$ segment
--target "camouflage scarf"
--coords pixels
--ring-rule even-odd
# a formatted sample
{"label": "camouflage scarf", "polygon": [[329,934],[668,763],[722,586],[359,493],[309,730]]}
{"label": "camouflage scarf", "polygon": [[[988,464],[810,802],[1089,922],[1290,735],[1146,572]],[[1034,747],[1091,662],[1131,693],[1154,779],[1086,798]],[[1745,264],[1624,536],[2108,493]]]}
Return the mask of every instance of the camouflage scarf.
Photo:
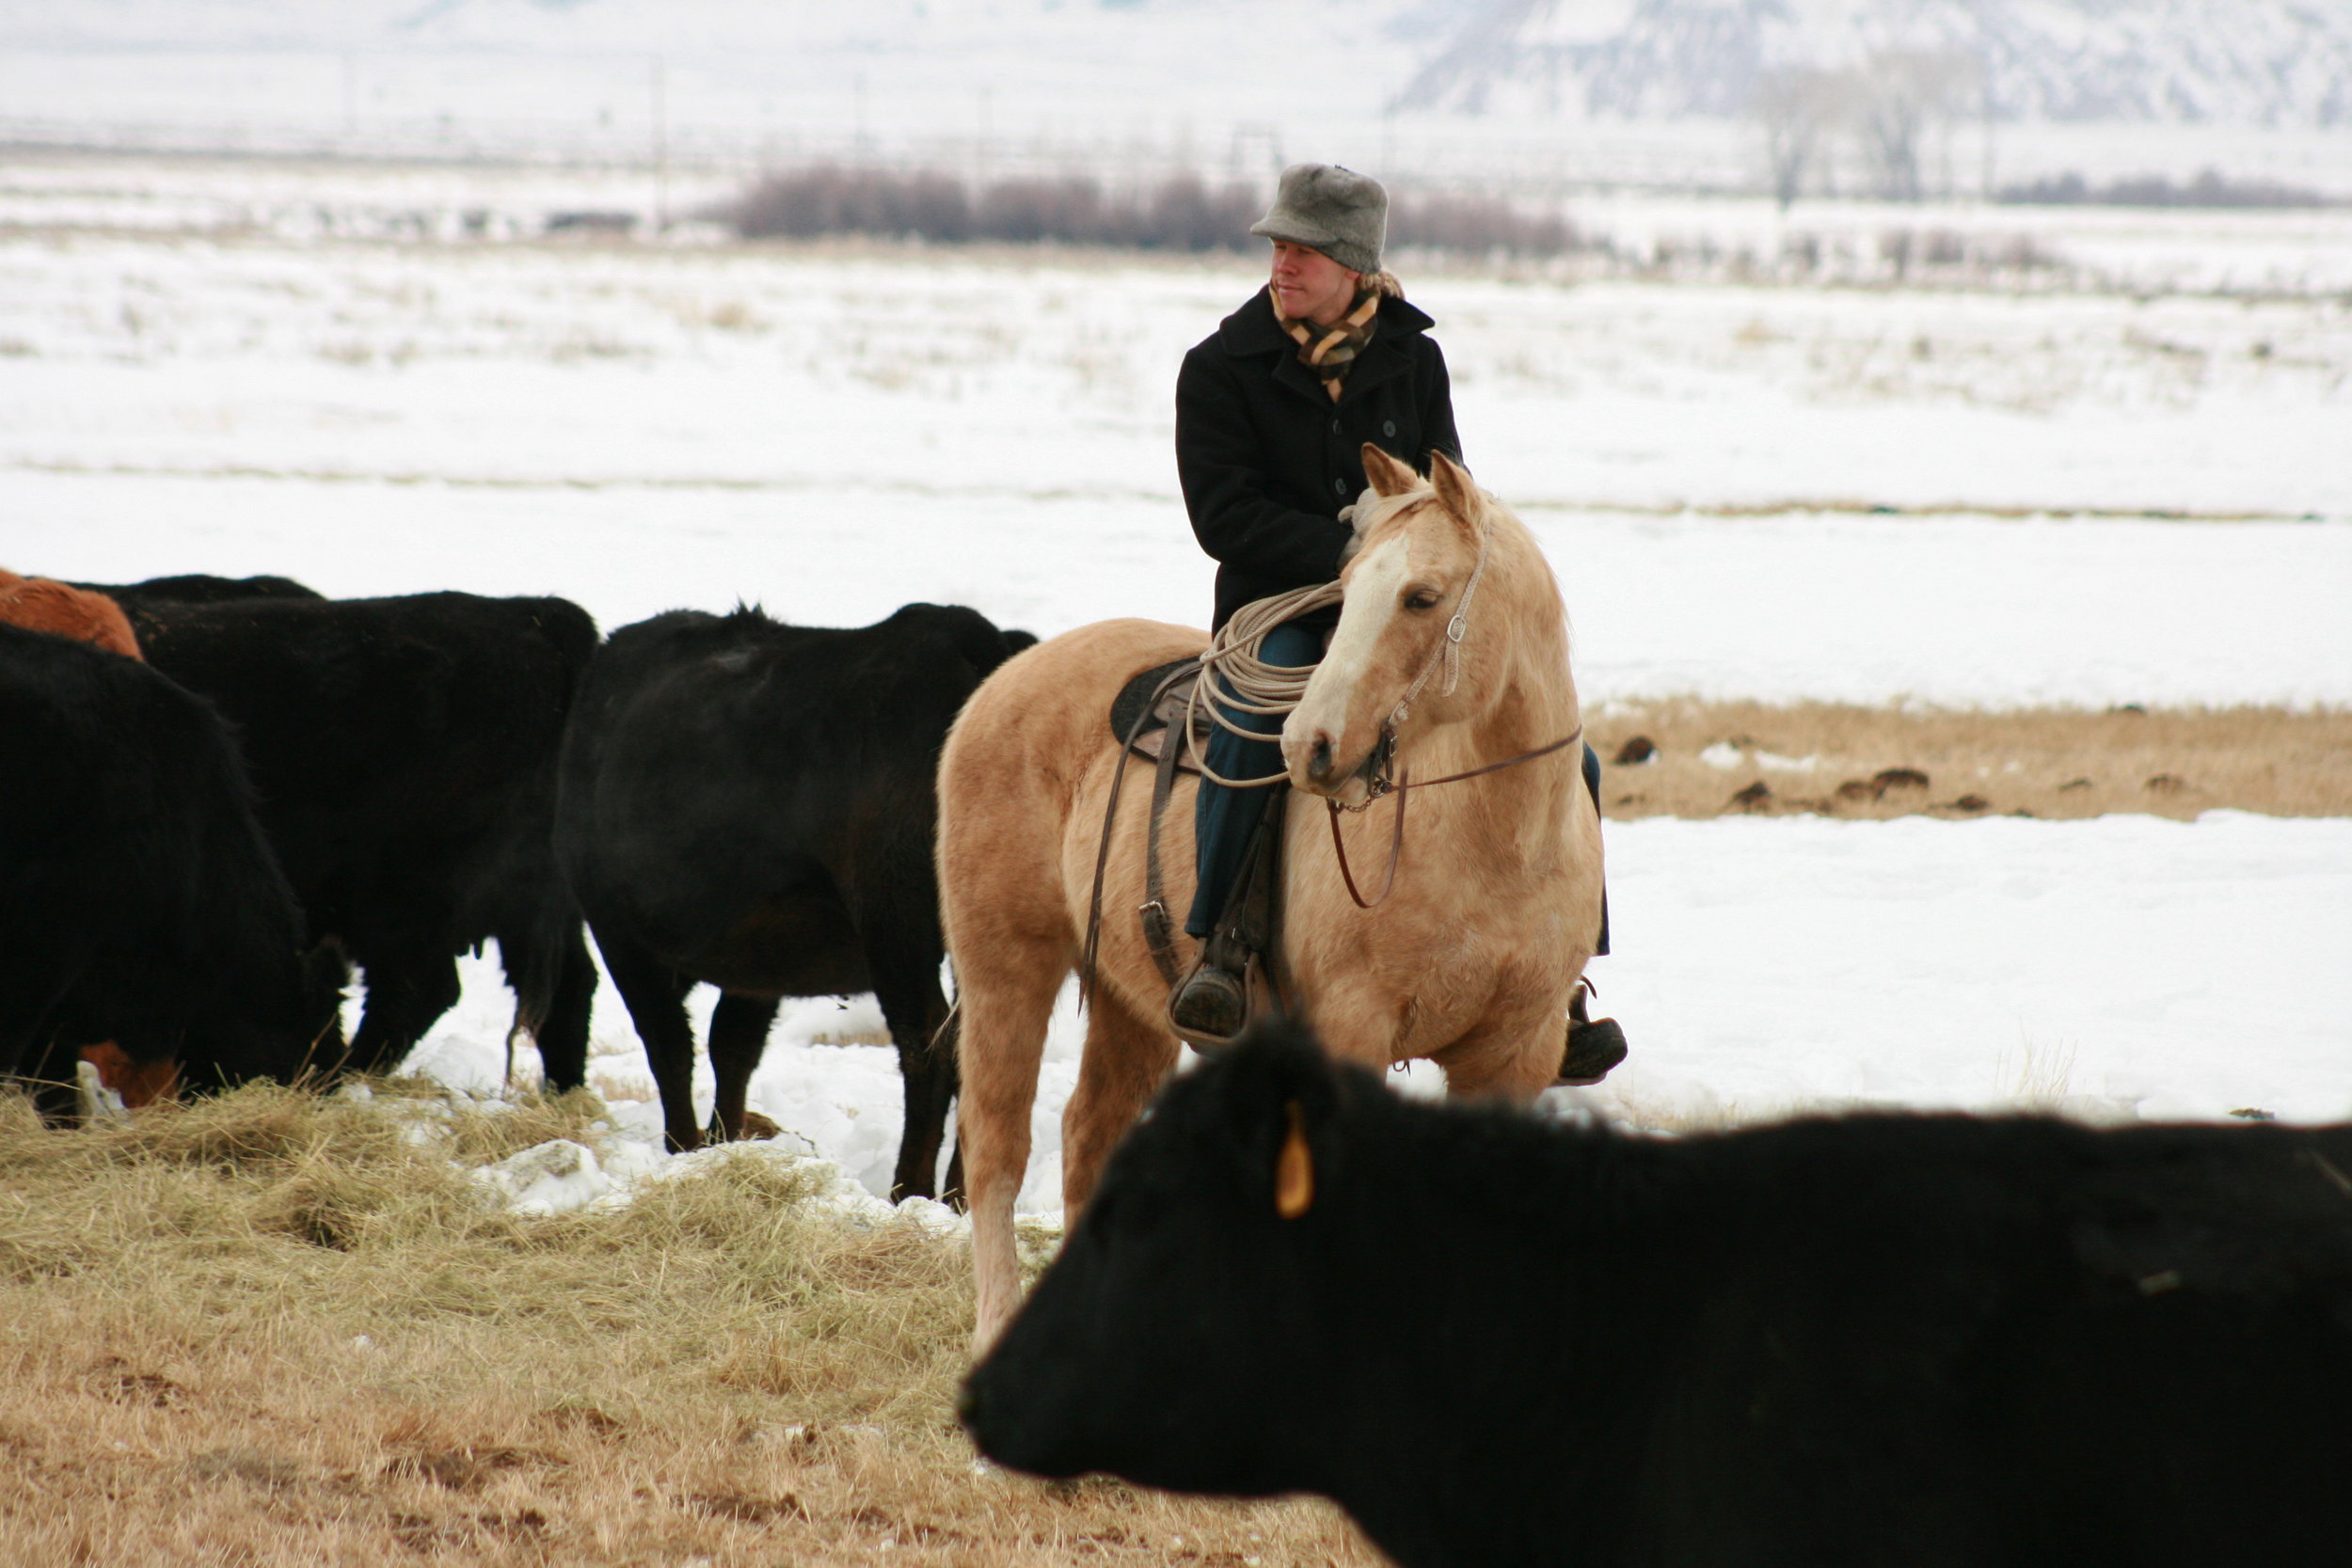
{"label": "camouflage scarf", "polygon": [[1392,275],[1385,272],[1364,276],[1350,312],[1327,327],[1282,317],[1279,297],[1269,285],[1268,293],[1278,324],[1299,343],[1298,359],[1320,378],[1331,401],[1339,401],[1350,363],[1375,337],[1378,306],[1383,297],[1403,297],[1401,286]]}

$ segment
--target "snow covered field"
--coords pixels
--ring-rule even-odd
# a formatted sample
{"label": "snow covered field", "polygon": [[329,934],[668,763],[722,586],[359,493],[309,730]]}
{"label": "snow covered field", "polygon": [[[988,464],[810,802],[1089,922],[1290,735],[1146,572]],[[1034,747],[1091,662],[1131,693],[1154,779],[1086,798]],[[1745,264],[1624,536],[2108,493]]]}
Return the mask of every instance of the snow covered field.
{"label": "snow covered field", "polygon": [[[962,601],[1044,634],[1112,612],[1197,618],[1210,574],[1184,530],[1169,451],[1169,385],[1180,354],[1253,286],[1245,263],[875,253],[223,242],[38,232],[0,238],[0,547],[10,562],[99,581],[186,570],[289,572],[340,594],[448,588],[570,594],[612,626],[673,606],[759,601],[780,615],[838,625],[873,619],[911,597]],[[2328,298],[2257,302],[1556,283],[1433,276],[1411,288],[1442,321],[1470,463],[1543,533],[1566,583],[1587,692],[2027,703],[2340,703],[2352,698],[2352,309]],[[2212,525],[2140,519],[2139,512],[2252,517]]]}
{"label": "snow covered field", "polygon": [[[1185,531],[1168,447],[1175,360],[1253,287],[1248,263],[1136,262],[1081,257],[316,242],[272,233],[139,236],[33,227],[0,231],[0,564],[96,581],[183,571],[287,573],[340,595],[440,589],[566,594],[613,626],[669,607],[757,600],[786,618],[856,625],[914,597],[961,601],[1045,634],[1111,613],[1198,620],[1210,578]],[[2352,307],[2330,297],[2242,300],[1604,284],[1432,276],[1406,282],[1441,323],[1471,465],[1539,530],[1567,588],[1587,700],[1672,695],[2016,705],[2352,704]],[[1610,830],[1617,953],[1595,973],[1636,1054],[1590,1104],[1644,1120],[1689,1121],[1853,1101],[1980,1107],[2056,1099],[2098,1115],[2352,1117],[2352,823],[2214,816],[2198,822],[1640,821]],[[886,1181],[898,1110],[889,1052],[807,1044],[813,1033],[878,1023],[867,1004],[790,1007],[754,1090],[758,1107],[869,1184]],[[481,967],[418,1065],[470,1087],[494,1083],[508,1006]],[[1053,1207],[1053,1119],[1074,1067],[1075,1019],[1057,1023],[1027,1205]],[[599,1000],[597,1077],[616,1091],[645,1081],[623,1009]]]}
{"label": "snow covered field", "polygon": [[[1604,1009],[1626,1023],[1634,1054],[1602,1086],[1545,1097],[1562,1114],[1582,1107],[1641,1125],[1689,1127],[1844,1105],[2059,1110],[2100,1119],[2215,1119],[2249,1108],[2300,1121],[2352,1120],[2352,821],[2212,814],[2192,824],[2127,816],[2083,822],[1788,819],[1640,820],[1608,830],[1615,955],[1594,965]],[[870,1000],[787,1004],[749,1100],[786,1129],[783,1145],[831,1158],[879,1195],[890,1180],[902,1103],[893,1052],[808,1043],[813,1035],[881,1028]],[[463,1088],[496,1090],[511,1006],[490,965],[472,963],[464,1001],[412,1059],[412,1066]],[[1067,997],[1050,1031],[1023,1210],[1058,1212],[1059,1111],[1074,1081],[1083,1023]],[[591,1075],[609,1094],[617,1124],[650,1147],[660,1129],[649,1076],[617,994],[599,992]],[[1440,1075],[1425,1062],[1393,1080],[1408,1091],[1437,1093]]]}

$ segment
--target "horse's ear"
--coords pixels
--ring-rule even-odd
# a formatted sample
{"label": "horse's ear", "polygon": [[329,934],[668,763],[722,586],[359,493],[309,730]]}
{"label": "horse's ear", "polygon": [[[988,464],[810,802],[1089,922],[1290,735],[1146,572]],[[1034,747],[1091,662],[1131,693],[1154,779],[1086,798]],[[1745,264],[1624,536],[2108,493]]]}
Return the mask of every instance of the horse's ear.
{"label": "horse's ear", "polygon": [[1375,444],[1368,442],[1361,448],[1361,459],[1368,484],[1383,499],[1392,498],[1417,487],[1422,482],[1421,477],[1412,469],[1400,462]]}
{"label": "horse's ear", "polygon": [[1479,502],[1476,485],[1468,471],[1439,450],[1433,450],[1430,480],[1441,503],[1449,513],[1467,522],[1474,521],[1478,515]]}

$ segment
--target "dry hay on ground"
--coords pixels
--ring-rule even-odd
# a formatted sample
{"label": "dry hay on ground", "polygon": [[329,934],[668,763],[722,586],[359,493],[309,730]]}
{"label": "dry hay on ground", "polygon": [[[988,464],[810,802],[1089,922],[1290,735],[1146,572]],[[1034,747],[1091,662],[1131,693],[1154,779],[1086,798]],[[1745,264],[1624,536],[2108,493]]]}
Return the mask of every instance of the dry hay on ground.
{"label": "dry hay on ground", "polygon": [[809,1199],[817,1182],[786,1160],[739,1156],[678,1180],[643,1183],[626,1210],[521,1219],[487,1203],[465,1169],[552,1136],[596,1137],[596,1107],[586,1096],[487,1113],[421,1095],[359,1103],[259,1087],[77,1132],[40,1129],[20,1097],[0,1094],[0,1532],[9,1562],[231,1562],[239,1565],[835,1563],[992,1564],[1159,1563],[1375,1564],[1328,1508],[1307,1501],[1247,1507],[1169,1498],[1100,1481],[1057,1488],[976,1467],[949,1410],[972,1314],[965,1244],[903,1222],[860,1228]]}
{"label": "dry hay on ground", "polygon": [[[1964,711],[1820,704],[1704,703],[1688,700],[1596,708],[1589,737],[1604,763],[1603,807],[1609,818],[1799,813],[1872,818],[1918,814],[2076,818],[2125,812],[2190,818],[2206,810],[2231,808],[2280,816],[2352,816],[2352,712],[2298,712],[2279,708]],[[1636,764],[1626,752],[1639,738],[1656,749],[1650,761]]]}

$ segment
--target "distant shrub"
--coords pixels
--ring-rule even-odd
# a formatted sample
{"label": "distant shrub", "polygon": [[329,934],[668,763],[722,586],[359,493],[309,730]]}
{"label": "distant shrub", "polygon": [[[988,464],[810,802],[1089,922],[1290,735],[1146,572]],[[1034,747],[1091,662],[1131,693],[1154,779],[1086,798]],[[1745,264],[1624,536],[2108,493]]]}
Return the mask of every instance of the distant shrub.
{"label": "distant shrub", "polygon": [[753,186],[730,214],[738,232],[746,237],[810,238],[837,233],[862,233],[952,242],[971,237],[972,207],[961,182],[930,172],[902,174],[882,169],[846,167],[830,164],[811,166],[769,176]]}
{"label": "distant shrub", "polygon": [[2165,175],[2129,176],[2094,188],[2076,171],[2002,188],[1997,197],[2004,203],[2044,205],[2098,205],[2199,208],[2281,208],[2327,206],[2332,204],[2317,191],[2266,181],[2234,181],[2208,167],[2187,182],[2177,184]]}
{"label": "distant shrub", "polygon": [[1423,248],[1474,255],[1504,255],[1532,258],[1556,257],[1578,248],[1579,238],[1573,226],[1560,215],[1525,214],[1504,199],[1486,196],[1433,194],[1401,198],[1392,203],[1389,228],[1389,244],[1403,248]]}
{"label": "distant shrub", "polygon": [[1882,231],[1875,244],[1880,263],[1899,281],[1916,274],[1940,275],[1947,279],[1957,274],[1972,277],[2058,269],[2064,264],[2060,257],[2029,234],[1966,234],[1947,229],[1894,229]]}
{"label": "distant shrub", "polygon": [[1259,197],[1247,185],[1230,183],[1213,191],[1198,175],[1181,174],[1162,182],[1151,197],[1140,215],[1137,242],[1145,247],[1194,252],[1240,247],[1248,239],[1247,230],[1262,212]]}
{"label": "distant shrub", "polygon": [[760,180],[724,214],[747,239],[852,234],[952,243],[977,240],[1015,243],[1056,242],[1192,251],[1240,247],[1260,207],[1257,196],[1246,185],[1212,189],[1196,174],[1179,174],[1133,195],[1108,196],[1098,182],[1084,176],[1010,178],[987,183],[974,193],[961,180],[940,172],[822,164],[774,173]]}
{"label": "distant shrub", "polygon": [[1033,243],[1049,240],[1081,244],[1121,243],[1115,235],[1121,226],[1105,212],[1102,190],[1096,182],[1081,176],[1057,179],[1015,179],[993,183],[984,187],[976,205],[975,233],[977,238],[1012,243]]}
{"label": "distant shrub", "polygon": [[[1051,242],[1188,252],[1247,249],[1248,228],[1263,210],[1263,194],[1240,182],[1213,187],[1196,173],[1181,173],[1133,192],[1108,192],[1099,181],[1083,175],[1007,177],[974,189],[956,177],[931,170],[902,171],[880,166],[818,164],[766,175],[722,214],[744,238],[807,238],[845,233],[954,244],[972,240],[1019,244]],[[1558,215],[1523,214],[1506,201],[1491,197],[1433,195],[1399,199],[1391,209],[1391,245],[1488,256],[1549,257],[1575,249],[1580,242],[1573,227]]]}

